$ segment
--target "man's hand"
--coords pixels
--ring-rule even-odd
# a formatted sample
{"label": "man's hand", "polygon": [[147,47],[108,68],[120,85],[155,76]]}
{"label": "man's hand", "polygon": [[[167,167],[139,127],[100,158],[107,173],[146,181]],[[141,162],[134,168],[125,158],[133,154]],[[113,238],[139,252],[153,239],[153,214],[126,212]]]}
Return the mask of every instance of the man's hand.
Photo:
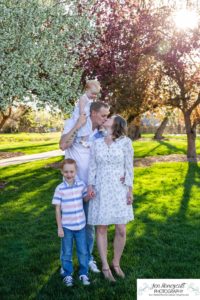
{"label": "man's hand", "polygon": [[123,185],[125,181],[125,176],[121,177],[120,176],[120,181]]}
{"label": "man's hand", "polygon": [[58,228],[58,237],[63,238],[64,237],[64,233],[63,228]]}
{"label": "man's hand", "polygon": [[87,119],[85,112],[84,114],[81,114],[73,128],[67,133],[62,135],[62,136],[59,143],[60,147],[60,149],[64,151],[65,150],[69,148],[72,145],[75,138],[79,129],[86,123]]}
{"label": "man's hand", "polygon": [[133,196],[132,192],[129,191],[127,194],[127,205],[131,205],[133,202]]}

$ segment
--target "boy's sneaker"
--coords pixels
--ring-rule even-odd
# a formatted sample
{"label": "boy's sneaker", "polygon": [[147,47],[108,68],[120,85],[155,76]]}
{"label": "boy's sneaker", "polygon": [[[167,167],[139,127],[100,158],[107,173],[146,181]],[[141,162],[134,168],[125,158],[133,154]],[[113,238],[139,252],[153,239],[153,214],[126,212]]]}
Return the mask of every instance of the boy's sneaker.
{"label": "boy's sneaker", "polygon": [[86,285],[90,285],[90,282],[88,277],[86,276],[88,275],[80,275],[79,278],[82,283],[82,284],[86,286]]}
{"label": "boy's sneaker", "polygon": [[88,265],[89,265],[89,269],[93,272],[96,273],[100,273],[100,271],[97,266],[96,263],[96,261],[92,260],[91,260]]}
{"label": "boy's sneaker", "polygon": [[73,285],[73,277],[71,276],[65,276],[63,280],[64,284],[68,287],[72,287]]}

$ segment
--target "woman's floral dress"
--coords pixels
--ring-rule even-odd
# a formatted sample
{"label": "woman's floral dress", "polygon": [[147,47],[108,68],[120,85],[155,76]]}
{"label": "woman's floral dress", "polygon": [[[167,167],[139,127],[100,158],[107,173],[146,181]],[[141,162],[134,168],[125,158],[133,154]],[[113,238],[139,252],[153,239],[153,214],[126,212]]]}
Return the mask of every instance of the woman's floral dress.
{"label": "woman's floral dress", "polygon": [[[93,225],[125,224],[134,219],[132,205],[127,205],[127,197],[128,187],[132,187],[133,183],[133,149],[131,140],[127,137],[120,137],[114,141],[108,146],[105,142],[104,138],[97,139],[94,143],[91,149],[91,158],[89,168],[88,184],[94,186],[96,196],[89,201],[88,219],[86,223]],[[125,178],[123,184],[120,179],[123,177]]]}

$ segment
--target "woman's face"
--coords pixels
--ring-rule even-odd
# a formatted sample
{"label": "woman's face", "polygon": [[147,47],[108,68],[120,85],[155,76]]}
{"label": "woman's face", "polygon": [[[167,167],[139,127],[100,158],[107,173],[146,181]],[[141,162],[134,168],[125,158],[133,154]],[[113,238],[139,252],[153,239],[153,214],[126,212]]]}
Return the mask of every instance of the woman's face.
{"label": "woman's face", "polygon": [[103,124],[103,127],[106,129],[111,129],[113,125],[114,121],[114,117],[112,117],[108,118]]}

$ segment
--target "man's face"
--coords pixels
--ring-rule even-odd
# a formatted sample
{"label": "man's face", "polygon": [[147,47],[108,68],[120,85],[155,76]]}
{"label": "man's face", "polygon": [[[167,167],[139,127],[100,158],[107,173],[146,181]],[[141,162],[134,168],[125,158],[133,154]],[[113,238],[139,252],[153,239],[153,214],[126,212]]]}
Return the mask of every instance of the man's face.
{"label": "man's face", "polygon": [[98,112],[94,111],[93,112],[92,110],[91,117],[94,122],[96,126],[102,126],[105,121],[106,121],[109,114],[109,108],[101,107],[99,111]]}

